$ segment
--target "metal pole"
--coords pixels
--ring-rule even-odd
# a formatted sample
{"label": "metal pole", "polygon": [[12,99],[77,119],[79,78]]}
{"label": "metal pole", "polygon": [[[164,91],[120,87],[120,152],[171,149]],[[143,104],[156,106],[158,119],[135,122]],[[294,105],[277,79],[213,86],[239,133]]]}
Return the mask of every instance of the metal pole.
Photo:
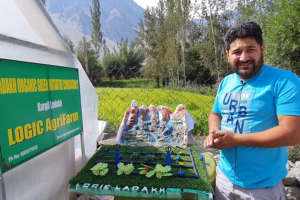
{"label": "metal pole", "polygon": [[1,200],[6,200],[6,197],[5,188],[3,174],[1,172],[1,168],[0,170],[0,179],[1,191],[1,195],[0,196]]}
{"label": "metal pole", "polygon": [[84,137],[82,132],[80,135],[81,145],[82,159],[82,166],[84,167],[86,163],[85,150]]}

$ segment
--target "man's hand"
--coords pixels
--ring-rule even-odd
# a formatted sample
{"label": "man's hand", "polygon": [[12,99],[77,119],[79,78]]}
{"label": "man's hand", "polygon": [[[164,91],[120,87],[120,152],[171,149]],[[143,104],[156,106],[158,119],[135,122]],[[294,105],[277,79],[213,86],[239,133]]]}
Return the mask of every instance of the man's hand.
{"label": "man's hand", "polygon": [[239,135],[231,131],[211,131],[211,132],[207,137],[204,143],[204,147],[207,148],[207,147],[221,149],[225,149],[237,146],[236,140],[238,136]]}
{"label": "man's hand", "polygon": [[241,134],[237,134],[231,131],[218,131],[219,126],[218,126],[221,119],[218,114],[211,112],[209,119],[209,125],[210,130],[212,130],[205,140],[204,145],[205,148],[210,147],[212,148],[223,149],[229,148],[237,146],[262,147],[260,148],[276,148],[286,146],[300,145],[300,116],[286,115],[278,115],[279,125],[267,130],[259,132],[253,133]]}
{"label": "man's hand", "polygon": [[216,139],[215,134],[217,131],[215,130],[213,131],[210,132],[210,133],[206,138],[204,142],[204,148],[208,148],[208,147],[212,148],[216,148],[214,145],[214,140]]}
{"label": "man's hand", "polygon": [[209,128],[210,132],[206,139],[204,143],[204,148],[210,147],[211,148],[217,148],[214,145],[214,141],[216,138],[216,137],[215,133],[219,131],[220,131],[220,125],[222,117],[221,114],[217,113],[216,113],[212,111],[210,114],[209,119]]}
{"label": "man's hand", "polygon": [[231,131],[218,131],[214,133],[214,136],[215,138],[213,143],[215,144],[213,146],[218,149],[225,149],[237,146],[237,139],[239,136],[239,135]]}

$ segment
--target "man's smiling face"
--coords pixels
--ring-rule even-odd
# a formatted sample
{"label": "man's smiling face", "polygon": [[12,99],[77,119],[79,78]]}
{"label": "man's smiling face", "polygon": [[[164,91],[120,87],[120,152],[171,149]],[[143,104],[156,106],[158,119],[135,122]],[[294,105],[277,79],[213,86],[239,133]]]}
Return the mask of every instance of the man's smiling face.
{"label": "man's smiling face", "polygon": [[264,50],[265,48],[264,43],[261,47],[254,38],[240,38],[235,40],[235,41],[231,43],[230,48],[226,53],[228,60],[232,67],[235,72],[239,76],[242,81],[245,81],[253,77],[260,72],[264,64],[263,58],[264,56]]}

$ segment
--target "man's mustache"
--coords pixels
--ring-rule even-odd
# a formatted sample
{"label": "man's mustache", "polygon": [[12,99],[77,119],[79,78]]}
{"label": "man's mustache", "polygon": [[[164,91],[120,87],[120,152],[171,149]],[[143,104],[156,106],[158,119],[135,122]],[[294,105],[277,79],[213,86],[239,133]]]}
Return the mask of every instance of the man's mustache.
{"label": "man's mustache", "polygon": [[254,64],[254,60],[250,60],[246,61],[242,62],[244,61],[239,61],[238,60],[237,65],[248,64]]}

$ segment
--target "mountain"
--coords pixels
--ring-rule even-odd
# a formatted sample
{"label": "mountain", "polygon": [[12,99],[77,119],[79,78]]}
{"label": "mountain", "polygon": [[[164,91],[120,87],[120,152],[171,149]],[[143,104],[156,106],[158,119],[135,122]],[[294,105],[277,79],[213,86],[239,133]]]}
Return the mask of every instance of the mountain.
{"label": "mountain", "polygon": [[[138,29],[138,22],[143,17],[144,9],[138,5],[132,0],[100,0],[100,7],[101,15],[100,20],[101,26],[101,30],[109,48],[116,44],[116,42],[120,41],[121,37],[126,38],[130,41],[134,40],[137,36],[136,29]],[[46,8],[62,35],[67,35],[73,42],[76,47],[78,43],[84,35],[89,41],[92,30],[90,7],[92,4],[92,0],[46,0]]]}

